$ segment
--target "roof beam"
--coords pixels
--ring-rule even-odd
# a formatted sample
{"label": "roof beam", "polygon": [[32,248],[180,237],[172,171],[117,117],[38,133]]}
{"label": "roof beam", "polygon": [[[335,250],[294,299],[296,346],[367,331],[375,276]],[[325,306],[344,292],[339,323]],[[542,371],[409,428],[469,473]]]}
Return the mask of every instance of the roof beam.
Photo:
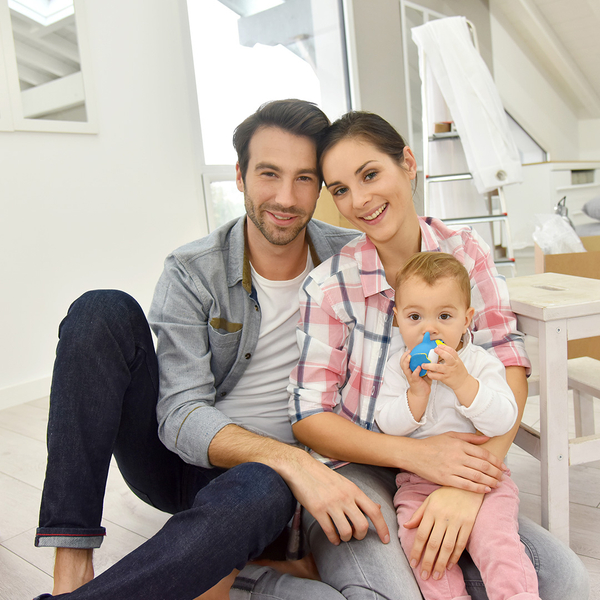
{"label": "roof beam", "polygon": [[30,89],[26,90],[21,93],[23,112],[24,118],[36,118],[83,104],[85,101],[82,73],[78,72],[73,74]]}
{"label": "roof beam", "polygon": [[[531,40],[535,42],[548,60],[554,67],[554,76],[565,82],[572,97],[576,98],[578,104],[582,106],[588,118],[600,118],[600,97],[596,93],[571,57],[568,51],[561,42],[538,9],[531,0],[517,0],[517,4],[521,6],[520,22],[530,33]],[[502,6],[502,2],[498,2],[498,6]]]}

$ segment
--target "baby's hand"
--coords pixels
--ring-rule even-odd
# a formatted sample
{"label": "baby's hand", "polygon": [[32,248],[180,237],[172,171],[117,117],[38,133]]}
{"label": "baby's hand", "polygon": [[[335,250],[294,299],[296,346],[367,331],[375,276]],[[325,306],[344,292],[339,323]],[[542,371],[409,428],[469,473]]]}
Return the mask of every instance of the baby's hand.
{"label": "baby's hand", "polygon": [[411,354],[407,351],[402,356],[400,360],[400,365],[403,372],[406,377],[410,387],[410,391],[416,396],[424,397],[428,398],[431,387],[431,381],[428,376],[420,377],[421,366],[417,367],[414,372],[410,370],[410,364]]}
{"label": "baby's hand", "polygon": [[428,377],[432,379],[441,381],[446,385],[455,391],[465,383],[469,375],[465,366],[455,350],[447,345],[440,345],[434,350],[440,358],[439,363],[428,363],[423,366],[427,372]]}

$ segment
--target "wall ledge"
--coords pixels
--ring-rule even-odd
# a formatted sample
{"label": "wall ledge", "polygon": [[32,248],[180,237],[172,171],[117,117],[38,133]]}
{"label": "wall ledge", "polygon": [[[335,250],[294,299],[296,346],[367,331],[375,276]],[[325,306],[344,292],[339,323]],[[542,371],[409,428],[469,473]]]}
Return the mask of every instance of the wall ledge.
{"label": "wall ledge", "polygon": [[20,384],[0,389],[0,410],[49,396],[50,391],[51,377],[50,376]]}

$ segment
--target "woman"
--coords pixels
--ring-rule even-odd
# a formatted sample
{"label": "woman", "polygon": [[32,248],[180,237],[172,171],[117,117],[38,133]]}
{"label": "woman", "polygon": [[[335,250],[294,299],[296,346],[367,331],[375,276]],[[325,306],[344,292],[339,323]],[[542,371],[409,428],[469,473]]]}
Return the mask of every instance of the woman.
{"label": "woman", "polygon": [[[417,167],[414,155],[396,131],[382,118],[369,113],[349,113],[334,123],[319,146],[319,159],[326,185],[343,217],[365,234],[349,243],[339,254],[316,268],[304,283],[301,304],[302,321],[297,332],[302,356],[291,378],[290,415],[296,437],[335,466],[382,506],[390,531],[395,531],[394,478],[399,468],[413,472],[443,486],[433,493],[405,526],[419,528],[409,561],[420,566],[422,578],[436,577],[458,563],[486,491],[500,484],[501,475],[493,465],[501,465],[513,439],[527,398],[526,371],[530,365],[510,307],[504,278],[498,275],[486,244],[468,228],[452,230],[436,219],[418,217],[411,198]],[[410,256],[419,251],[444,251],[458,257],[470,274],[474,309],[474,341],[501,359],[520,411],[516,426],[506,435],[491,439],[461,434],[447,434],[423,440],[386,436],[376,430],[373,412],[392,338],[400,334],[393,324],[393,284],[397,273]],[[336,546],[329,543],[317,523],[306,513],[304,526],[322,579],[349,597],[417,599],[421,597],[396,536],[385,546],[373,535]],[[545,600],[587,598],[587,576],[577,556],[532,522],[522,521],[519,529],[539,574],[541,597]],[[468,589],[473,598],[486,598],[479,576],[471,563],[461,560]],[[488,461],[488,476],[481,473],[482,461]]]}

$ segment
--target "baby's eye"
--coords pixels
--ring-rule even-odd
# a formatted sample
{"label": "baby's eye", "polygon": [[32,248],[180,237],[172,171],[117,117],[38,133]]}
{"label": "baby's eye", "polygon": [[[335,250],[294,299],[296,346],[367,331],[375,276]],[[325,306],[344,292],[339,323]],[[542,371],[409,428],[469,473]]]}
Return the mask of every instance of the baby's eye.
{"label": "baby's eye", "polygon": [[410,320],[417,321],[420,319],[420,315],[415,313],[408,315],[408,319]]}
{"label": "baby's eye", "polygon": [[451,318],[451,315],[448,313],[442,313],[439,318],[442,320],[447,320]]}

